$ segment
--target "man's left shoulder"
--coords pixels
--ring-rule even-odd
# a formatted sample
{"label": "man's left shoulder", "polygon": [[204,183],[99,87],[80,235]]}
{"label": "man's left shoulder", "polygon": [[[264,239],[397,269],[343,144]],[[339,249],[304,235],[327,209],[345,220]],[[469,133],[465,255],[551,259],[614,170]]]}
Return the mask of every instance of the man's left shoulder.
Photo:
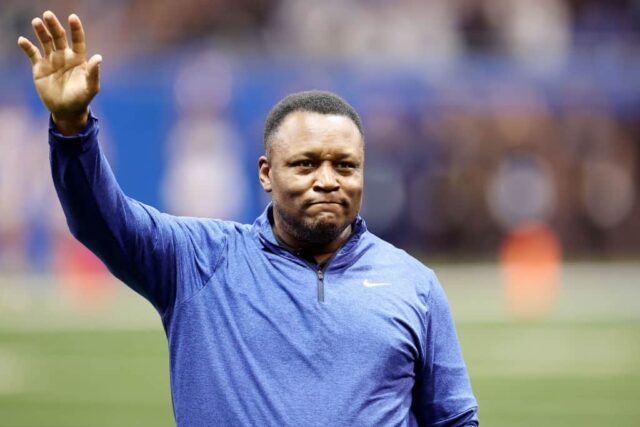
{"label": "man's left shoulder", "polygon": [[389,269],[395,272],[395,274],[402,274],[407,276],[418,282],[423,282],[427,285],[432,285],[438,282],[434,271],[418,259],[404,250],[397,247],[372,233],[368,232],[366,238],[370,247],[370,256],[378,269]]}

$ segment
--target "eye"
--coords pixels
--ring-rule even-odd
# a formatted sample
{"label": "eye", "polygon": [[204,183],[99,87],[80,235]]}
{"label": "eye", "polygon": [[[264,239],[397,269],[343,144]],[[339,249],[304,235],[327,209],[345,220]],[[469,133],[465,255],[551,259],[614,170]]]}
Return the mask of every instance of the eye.
{"label": "eye", "polygon": [[311,160],[305,159],[303,160],[298,160],[291,163],[290,165],[295,168],[304,169],[309,169],[314,167],[315,165],[313,161]]}
{"label": "eye", "polygon": [[344,162],[340,162],[337,164],[337,168],[343,170],[349,170],[356,169],[357,165],[355,163],[351,162],[347,162],[343,161]]}

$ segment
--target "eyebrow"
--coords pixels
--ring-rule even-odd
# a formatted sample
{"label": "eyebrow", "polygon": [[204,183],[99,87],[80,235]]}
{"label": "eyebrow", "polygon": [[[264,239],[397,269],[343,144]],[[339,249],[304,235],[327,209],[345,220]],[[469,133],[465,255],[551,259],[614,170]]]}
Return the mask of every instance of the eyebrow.
{"label": "eyebrow", "polygon": [[[311,158],[315,159],[321,157],[317,152],[309,151],[304,151],[306,152],[299,153],[295,153],[290,156],[291,158],[302,157],[307,158]],[[335,160],[343,160],[349,158],[355,158],[357,157],[356,153],[339,153],[335,155]]]}

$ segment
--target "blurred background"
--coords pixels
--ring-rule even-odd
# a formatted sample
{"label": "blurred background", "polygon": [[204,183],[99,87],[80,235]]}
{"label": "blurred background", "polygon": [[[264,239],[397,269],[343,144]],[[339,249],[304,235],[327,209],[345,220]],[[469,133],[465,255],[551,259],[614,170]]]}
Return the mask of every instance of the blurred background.
{"label": "blurred background", "polygon": [[174,214],[252,221],[268,203],[256,180],[257,158],[262,152],[262,124],[271,106],[290,92],[314,88],[335,91],[355,106],[364,121],[366,145],[366,187],[363,214],[371,231],[411,252],[437,271],[450,298],[483,420],[486,426],[640,426],[640,122],[640,1],[636,0],[192,0],[173,1],[151,0],[2,0],[0,12],[0,426],[172,425],[166,347],[161,325],[151,307],[108,275],[99,262],[69,236],[48,172],[47,116],[32,86],[29,64],[16,44],[18,34],[34,38],[30,20],[50,8],[62,19],[74,11],[83,19],[90,53],[103,54],[102,90],[91,106],[101,122],[101,140],[122,187],[130,196]]}

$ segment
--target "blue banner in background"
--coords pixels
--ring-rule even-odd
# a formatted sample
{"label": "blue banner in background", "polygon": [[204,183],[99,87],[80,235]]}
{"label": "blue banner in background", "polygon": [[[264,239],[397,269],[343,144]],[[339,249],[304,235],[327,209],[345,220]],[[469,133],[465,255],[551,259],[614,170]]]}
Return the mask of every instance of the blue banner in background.
{"label": "blue banner in background", "polygon": [[[367,177],[364,213],[374,231],[393,242],[422,251],[450,254],[495,254],[501,237],[518,221],[540,221],[555,228],[569,253],[627,253],[640,246],[638,206],[638,119],[640,115],[640,58],[629,57],[615,63],[579,57],[556,69],[535,72],[508,60],[486,56],[462,60],[444,70],[418,63],[399,65],[337,63],[229,56],[218,53],[196,52],[169,55],[164,52],[163,59],[153,58],[102,66],[102,89],[92,105],[100,119],[105,149],[123,189],[129,196],[174,214],[217,217],[251,223],[268,201],[257,180],[257,159],[262,153],[262,124],[271,107],[288,93],[311,88],[335,91],[352,103],[362,116],[366,135]],[[32,113],[32,127],[46,129],[45,113],[28,78],[27,63],[3,70],[1,107],[25,104]],[[601,188],[620,187],[616,197]],[[528,195],[522,202],[517,195]]]}

